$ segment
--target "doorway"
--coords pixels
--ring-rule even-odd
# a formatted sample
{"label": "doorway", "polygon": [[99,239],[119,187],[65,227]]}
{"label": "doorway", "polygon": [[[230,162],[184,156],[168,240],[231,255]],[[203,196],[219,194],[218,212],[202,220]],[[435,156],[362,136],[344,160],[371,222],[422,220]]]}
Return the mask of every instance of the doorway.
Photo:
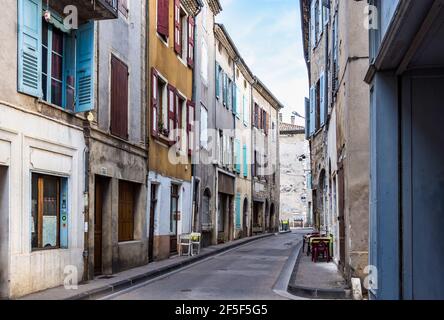
{"label": "doorway", "polygon": [[243,208],[243,225],[242,223],[243,229],[243,235],[244,237],[248,237],[249,236],[248,219],[248,199],[246,198],[244,199]]}
{"label": "doorway", "polygon": [[173,183],[171,187],[170,214],[170,255],[175,255],[178,251],[178,221],[180,217],[179,206],[179,194],[180,186]]}
{"label": "doorway", "polygon": [[276,226],[275,219],[275,207],[274,203],[271,204],[270,213],[270,229],[268,229],[272,232],[274,232],[276,231],[275,224]]}
{"label": "doorway", "polygon": [[9,294],[8,277],[9,279],[9,210],[9,199],[8,176],[8,167],[0,166],[0,298],[8,298]]}
{"label": "doorway", "polygon": [[103,221],[105,202],[105,194],[107,188],[109,184],[109,179],[104,177],[96,176],[95,179],[95,193],[94,228],[94,275],[101,275],[103,272]]}
{"label": "doorway", "polygon": [[338,211],[339,233],[339,266],[343,273],[345,271],[345,215],[344,211],[345,209],[344,194],[345,190],[344,181],[344,171],[342,163],[339,167],[337,175],[338,183],[338,190],[337,194],[338,200]]}
{"label": "doorway", "polygon": [[158,199],[158,185],[156,184],[152,184],[151,187],[150,208],[149,229],[149,237],[148,252],[148,256],[149,262],[153,262],[154,260],[154,241],[155,223],[156,211]]}

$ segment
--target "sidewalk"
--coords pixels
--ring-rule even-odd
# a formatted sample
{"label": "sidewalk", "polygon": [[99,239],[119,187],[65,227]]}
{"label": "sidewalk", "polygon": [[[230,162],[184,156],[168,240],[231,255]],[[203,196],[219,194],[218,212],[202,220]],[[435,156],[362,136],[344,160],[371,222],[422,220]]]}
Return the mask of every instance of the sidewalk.
{"label": "sidewalk", "polygon": [[62,286],[31,294],[20,298],[22,300],[81,300],[96,299],[147,281],[199,261],[247,243],[268,237],[273,236],[275,233],[269,233],[239,240],[202,249],[200,255],[191,257],[185,256],[180,257],[176,256],[166,260],[151,263],[147,265],[129,270],[109,276],[102,276],[83,284],[79,284],[77,290],[67,290]]}
{"label": "sidewalk", "polygon": [[303,253],[301,248],[293,273],[288,286],[288,291],[296,296],[314,299],[350,299],[351,295],[351,291],[348,287],[344,279],[337,269],[337,265],[332,262],[328,263],[324,262],[313,263],[311,260],[311,256],[307,256],[306,253]]}

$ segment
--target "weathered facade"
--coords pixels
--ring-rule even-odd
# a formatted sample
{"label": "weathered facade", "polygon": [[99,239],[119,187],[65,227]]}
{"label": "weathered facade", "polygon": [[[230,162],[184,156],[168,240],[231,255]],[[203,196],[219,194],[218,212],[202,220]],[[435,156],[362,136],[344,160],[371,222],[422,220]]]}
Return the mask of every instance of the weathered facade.
{"label": "weathered facade", "polygon": [[146,185],[147,173],[146,108],[146,42],[145,38],[146,28],[146,0],[131,1],[130,7],[119,5],[119,19],[98,22],[95,27],[96,40],[96,71],[95,100],[97,107],[94,112],[94,119],[85,129],[85,136],[88,149],[87,158],[89,213],[86,219],[89,229],[86,249],[88,253],[88,278],[103,274],[108,275],[148,263],[148,245],[146,209],[147,205],[147,190]]}
{"label": "weathered facade", "polygon": [[309,178],[310,166],[310,153],[309,144],[305,137],[305,128],[294,124],[284,123],[280,123],[280,138],[279,136],[280,153],[280,219],[290,221],[290,226],[297,226],[301,220],[304,227],[309,221],[308,213],[309,193],[307,187],[307,179]]}
{"label": "weathered facade", "polygon": [[443,144],[444,134],[440,127],[444,119],[442,109],[444,77],[443,19],[444,13],[442,1],[368,1],[372,6],[369,11],[370,37],[370,65],[365,79],[370,85],[367,92],[370,96],[371,144],[370,249],[371,281],[370,296],[374,299],[444,299],[443,257],[440,253],[444,250],[441,238],[441,227],[444,221],[444,200],[443,196],[444,172],[442,164],[444,160]]}
{"label": "weathered facade", "polygon": [[279,119],[278,115],[283,106],[256,76],[252,86],[252,146],[253,150],[252,159],[252,196],[253,200],[252,217],[252,233],[255,234],[267,232],[273,232],[277,230],[279,225],[280,195],[279,138]]}
{"label": "weathered facade", "polygon": [[187,1],[149,0],[149,16],[148,41],[149,45],[148,56],[150,79],[148,83],[151,91],[149,101],[149,159],[148,163],[149,175],[148,201],[149,205],[149,239],[153,251],[149,253],[150,259],[158,260],[167,258],[178,251],[178,243],[180,235],[192,232],[192,173],[191,154],[194,147],[193,130],[195,105],[192,101],[193,97],[193,74],[195,50],[195,17],[200,9],[199,1]]}
{"label": "weathered facade", "polygon": [[196,144],[199,146],[193,155],[193,176],[195,180],[195,192],[193,197],[195,212],[193,224],[194,231],[202,233],[203,247],[213,244],[216,221],[216,172],[215,161],[217,161],[216,126],[216,120],[217,114],[216,110],[215,61],[215,42],[214,31],[215,17],[220,13],[222,9],[218,0],[207,1],[203,0],[202,10],[196,19],[196,50],[194,84],[196,108],[196,119],[200,125],[195,127]]}
{"label": "weathered facade", "polygon": [[307,136],[310,142],[312,187],[314,226],[321,231],[334,235],[334,244],[335,260],[344,272],[346,278],[356,277],[365,278],[364,269],[367,265],[368,249],[368,192],[369,170],[369,114],[368,110],[369,100],[363,80],[368,62],[368,43],[362,17],[366,3],[361,1],[336,1],[309,0],[301,2],[304,46],[310,81],[310,99],[306,106]]}
{"label": "weathered facade", "polygon": [[[81,280],[87,264],[83,254],[85,248],[84,227],[86,214],[84,198],[88,185],[84,175],[87,165],[87,147],[84,137],[84,127],[88,121],[84,113],[94,109],[95,85],[96,76],[94,46],[97,42],[94,33],[94,22],[84,22],[93,19],[98,20],[118,17],[118,9],[98,0],[96,10],[86,1],[70,1],[79,7],[79,30],[63,24],[63,11],[58,7],[48,7],[41,0],[21,0],[4,2],[5,13],[0,23],[2,27],[0,55],[1,59],[1,73],[9,75],[0,79],[0,224],[1,228],[0,247],[0,297],[13,298],[63,284],[66,272],[71,273],[74,281]],[[45,10],[52,13],[49,19],[43,19]]]}

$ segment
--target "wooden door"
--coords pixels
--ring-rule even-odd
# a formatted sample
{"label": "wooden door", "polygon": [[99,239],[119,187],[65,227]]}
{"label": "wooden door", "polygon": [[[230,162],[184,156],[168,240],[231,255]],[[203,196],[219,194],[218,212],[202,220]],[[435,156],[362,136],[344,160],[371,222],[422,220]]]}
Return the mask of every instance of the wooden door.
{"label": "wooden door", "polygon": [[118,229],[118,236],[119,242],[134,241],[134,205],[135,189],[133,184],[129,182],[121,181],[119,183],[119,206]]}
{"label": "wooden door", "polygon": [[95,201],[94,224],[94,271],[95,275],[102,274],[102,228],[103,206],[103,180],[99,178],[96,178],[95,187]]}
{"label": "wooden door", "polygon": [[171,190],[171,201],[170,206],[171,204],[170,213],[170,254],[172,255],[177,253],[178,241],[178,219],[180,218],[179,205],[179,185],[172,185]]}
{"label": "wooden door", "polygon": [[157,185],[152,184],[154,185],[151,185],[151,192],[150,211],[149,232],[149,243],[148,252],[149,262],[152,262],[154,259],[154,230],[155,214],[155,210],[157,203]]}

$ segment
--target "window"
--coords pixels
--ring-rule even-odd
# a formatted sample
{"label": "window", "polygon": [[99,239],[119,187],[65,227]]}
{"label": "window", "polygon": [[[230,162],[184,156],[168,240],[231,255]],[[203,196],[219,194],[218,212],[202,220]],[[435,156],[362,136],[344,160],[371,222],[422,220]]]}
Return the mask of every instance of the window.
{"label": "window", "polygon": [[206,189],[203,195],[202,204],[202,228],[207,229],[212,223],[210,206],[211,196],[209,189]]}
{"label": "window", "polygon": [[168,121],[167,90],[167,84],[160,78],[158,78],[157,85],[157,91],[159,95],[159,113],[157,121],[158,121],[159,133],[164,136],[168,137],[169,134],[168,129]]}
{"label": "window", "polygon": [[128,139],[128,67],[121,61],[112,54],[111,61],[111,132],[112,134],[124,139]]}
{"label": "window", "polygon": [[135,237],[134,236],[134,228],[135,206],[135,198],[136,188],[134,184],[129,182],[123,181],[119,181],[119,192],[118,215],[118,241],[120,242],[133,241]]}
{"label": "window", "polygon": [[44,100],[50,103],[74,112],[84,112],[93,110],[94,59],[94,23],[90,22],[79,26],[78,30],[66,30],[61,19],[56,13],[51,12],[51,19],[49,23],[42,19],[43,10],[42,1],[38,0],[18,0],[18,50],[19,54],[18,63],[18,91]]}
{"label": "window", "polygon": [[32,197],[31,216],[32,220],[31,225],[31,241],[33,250],[44,249],[67,248],[67,210],[68,206],[67,199],[67,179],[53,176],[43,175],[32,173]]}
{"label": "window", "polygon": [[165,42],[168,40],[169,34],[169,0],[157,0],[157,31],[158,33]]}
{"label": "window", "polygon": [[186,45],[186,41],[188,37],[188,21],[187,16],[184,10],[180,9],[180,37],[179,41],[180,41],[181,52],[179,52],[180,55],[183,60],[187,60],[187,56],[188,46]]}
{"label": "window", "polygon": [[318,81],[316,85],[315,102],[316,100],[315,117],[315,128],[316,130],[320,129],[321,125],[320,110],[320,104],[321,100],[320,93],[320,81]]}
{"label": "window", "polygon": [[188,66],[192,68],[194,65],[194,46],[195,22],[193,17],[187,15],[187,14],[181,6],[181,0],[174,0],[174,47],[175,51],[183,60],[187,62]]}
{"label": "window", "polygon": [[229,144],[228,145],[228,165],[229,169],[234,171],[235,156],[234,147],[234,140],[232,137],[228,137]]}
{"label": "window", "polygon": [[171,194],[170,205],[171,203],[170,210],[170,233],[173,234],[177,234],[177,222],[179,219],[179,186],[174,184],[171,187]]}
{"label": "window", "polygon": [[221,94],[221,84],[223,81],[222,70],[219,64],[216,61],[216,66],[215,75],[216,81],[215,88],[216,98],[219,99]]}
{"label": "window", "polygon": [[200,114],[201,114],[200,124],[201,128],[200,133],[200,139],[201,147],[205,149],[207,149],[208,145],[208,112],[206,108],[202,105],[201,106],[201,110]]}
{"label": "window", "polygon": [[232,110],[233,108],[233,84],[232,80],[227,77],[227,108],[228,110]]}
{"label": "window", "polygon": [[236,139],[234,141],[234,162],[235,172],[239,174],[241,173],[241,145],[240,140]]}

